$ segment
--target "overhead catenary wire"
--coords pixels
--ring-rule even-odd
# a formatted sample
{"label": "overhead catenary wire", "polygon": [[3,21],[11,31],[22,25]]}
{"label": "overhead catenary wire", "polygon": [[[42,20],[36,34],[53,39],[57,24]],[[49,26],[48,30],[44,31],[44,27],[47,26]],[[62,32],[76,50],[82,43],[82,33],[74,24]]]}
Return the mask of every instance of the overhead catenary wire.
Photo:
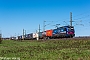
{"label": "overhead catenary wire", "polygon": [[90,15],[86,15],[88,16],[84,16],[73,20],[76,20],[80,19],[89,17]]}
{"label": "overhead catenary wire", "polygon": [[74,16],[72,17],[76,17],[84,15],[90,12],[90,10],[89,10],[87,11],[86,11],[80,14]]}
{"label": "overhead catenary wire", "polygon": [[[79,19],[81,21],[77,24],[79,25],[83,25],[85,24],[80,24],[82,21],[89,22],[85,20],[90,20],[86,18],[89,18],[90,16],[88,13],[90,12],[90,10],[87,11],[82,13],[72,17],[74,17],[73,21],[74,20],[76,24],[74,25],[77,25],[76,21],[77,23]],[[78,17],[80,18],[75,18]],[[79,17],[80,16],[82,17]]]}
{"label": "overhead catenary wire", "polygon": [[[46,26],[48,26],[51,25],[53,23],[57,22],[57,21],[47,21],[45,20],[43,21],[43,33],[45,31]],[[49,23],[48,22],[49,22]],[[48,23],[48,24],[47,24]]]}

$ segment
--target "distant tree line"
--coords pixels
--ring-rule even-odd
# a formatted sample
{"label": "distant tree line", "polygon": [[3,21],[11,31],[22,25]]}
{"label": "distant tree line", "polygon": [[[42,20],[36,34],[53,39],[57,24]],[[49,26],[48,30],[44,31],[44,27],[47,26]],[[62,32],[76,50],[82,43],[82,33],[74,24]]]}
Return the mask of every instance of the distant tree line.
{"label": "distant tree line", "polygon": [[0,34],[0,45],[2,41],[2,34]]}

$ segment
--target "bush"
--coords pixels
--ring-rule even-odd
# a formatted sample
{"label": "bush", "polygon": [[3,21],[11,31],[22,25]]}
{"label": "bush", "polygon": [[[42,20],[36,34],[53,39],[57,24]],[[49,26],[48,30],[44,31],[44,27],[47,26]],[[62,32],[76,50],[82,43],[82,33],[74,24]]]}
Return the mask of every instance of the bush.
{"label": "bush", "polygon": [[0,37],[0,45],[2,41],[2,40]]}

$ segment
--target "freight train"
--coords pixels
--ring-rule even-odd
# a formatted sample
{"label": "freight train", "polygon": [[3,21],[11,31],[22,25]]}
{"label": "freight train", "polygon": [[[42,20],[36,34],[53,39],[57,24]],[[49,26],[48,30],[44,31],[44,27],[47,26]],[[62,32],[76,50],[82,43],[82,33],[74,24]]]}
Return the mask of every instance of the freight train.
{"label": "freight train", "polygon": [[[32,33],[24,35],[24,40],[34,40],[39,36],[40,39],[43,39],[42,34],[42,32],[38,32],[40,33]],[[23,40],[23,35],[19,36],[17,36],[18,40]]]}
{"label": "freight train", "polygon": [[43,38],[47,39],[48,37],[49,39],[56,38],[71,38],[75,36],[75,31],[73,26],[64,26],[60,27],[56,29],[46,30],[43,34]]}
{"label": "freight train", "polygon": [[[29,40],[36,39],[38,36],[40,40],[41,39],[49,39],[62,38],[71,38],[75,36],[75,31],[73,26],[61,26],[63,27],[59,27],[55,29],[47,30],[43,32],[36,33],[32,33],[24,35],[24,38],[25,40]],[[22,34],[21,36],[18,36],[19,41],[21,39],[23,39],[23,38]]]}

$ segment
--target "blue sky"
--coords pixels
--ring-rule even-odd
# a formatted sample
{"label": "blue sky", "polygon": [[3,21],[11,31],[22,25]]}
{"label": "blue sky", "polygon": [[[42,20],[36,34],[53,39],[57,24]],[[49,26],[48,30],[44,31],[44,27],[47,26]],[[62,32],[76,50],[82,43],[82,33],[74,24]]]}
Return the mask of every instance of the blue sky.
{"label": "blue sky", "polygon": [[[27,32],[28,33],[35,32],[38,28],[39,23],[41,27],[41,31],[43,31],[43,21],[45,20],[47,21],[46,24],[47,25],[45,29],[51,29],[56,28],[52,25],[58,24],[62,25],[60,26],[67,25],[69,24],[70,16],[70,12],[72,12],[72,19],[76,22],[73,22],[73,24],[75,27],[75,32],[76,36],[90,36],[90,22],[89,24],[90,20],[90,0],[0,0],[0,29],[3,35],[3,37],[8,37],[18,35],[22,35],[22,29],[24,28]],[[84,26],[83,26],[79,24],[84,24]],[[49,21],[54,21],[52,22]],[[64,21],[66,22],[63,22]],[[48,25],[49,24],[51,25]]]}

